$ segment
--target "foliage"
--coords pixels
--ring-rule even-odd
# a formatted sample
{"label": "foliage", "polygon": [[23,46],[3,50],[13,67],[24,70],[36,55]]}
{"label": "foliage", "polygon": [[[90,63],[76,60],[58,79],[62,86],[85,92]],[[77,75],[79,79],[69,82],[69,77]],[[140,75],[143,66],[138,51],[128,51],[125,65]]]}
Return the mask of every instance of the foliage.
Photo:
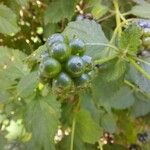
{"label": "foliage", "polygon": [[[125,1],[119,0],[37,0],[1,0],[0,3],[0,149],[5,150],[93,150],[125,150],[129,149],[142,150],[149,150],[150,144],[150,76],[150,33],[148,32],[150,28],[150,0],[129,0]],[[71,55],[71,51],[74,47],[70,44],[72,39],[78,39],[74,41],[79,43],[74,49],[73,57],[78,57],[84,67],[83,57],[87,58],[87,63],[91,66],[88,71],[82,68],[82,73],[86,74],[89,79],[85,86],[77,86],[83,83],[85,78],[80,79],[75,76],[70,76],[65,66]],[[49,58],[59,59],[61,67],[52,79],[47,72],[46,76],[49,80],[42,80],[39,71],[39,67],[41,63],[45,58],[44,54],[47,54]],[[54,46],[49,43],[53,36],[52,34],[61,36],[62,40],[55,42]],[[61,95],[55,92],[53,87],[54,83],[61,86]],[[54,51],[58,49],[58,46],[62,47],[55,54]],[[71,89],[64,91],[66,83],[66,89],[71,86]],[[58,58],[63,55],[64,59]],[[82,53],[85,52],[84,57]]]}

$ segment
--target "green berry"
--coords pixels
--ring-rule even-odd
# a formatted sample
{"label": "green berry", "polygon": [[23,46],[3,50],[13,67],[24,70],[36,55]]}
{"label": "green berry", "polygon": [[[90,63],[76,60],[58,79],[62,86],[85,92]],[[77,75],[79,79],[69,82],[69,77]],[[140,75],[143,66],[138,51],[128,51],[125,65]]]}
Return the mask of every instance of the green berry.
{"label": "green berry", "polygon": [[47,77],[52,78],[56,76],[61,70],[61,65],[56,59],[50,58],[48,59],[47,59],[40,64],[40,71],[41,69],[40,73],[41,71],[44,76],[49,76]]}
{"label": "green berry", "polygon": [[143,36],[146,37],[150,37],[150,28],[144,28],[143,31]]}
{"label": "green berry", "polygon": [[58,33],[57,33],[55,34],[54,34],[48,38],[48,46],[50,46],[50,47],[55,43],[60,42],[64,42],[64,38],[63,35],[62,35]]}
{"label": "green berry", "polygon": [[73,84],[72,79],[68,76],[70,75],[65,74],[67,73],[61,72],[53,81],[53,85],[52,83],[53,87],[53,90],[57,92],[62,92],[63,91],[70,90]]}
{"label": "green berry", "polygon": [[72,76],[70,77],[78,77],[84,72],[85,68],[83,61],[79,56],[74,56],[70,57],[70,58],[66,64],[66,68],[67,72]]}
{"label": "green berry", "polygon": [[70,56],[71,52],[69,48],[68,48],[66,44],[62,43],[56,43],[52,45],[51,52],[51,56],[61,62],[65,62]]}
{"label": "green berry", "polygon": [[150,45],[150,37],[146,37],[142,39],[142,43],[144,47],[149,47]]}
{"label": "green berry", "polygon": [[85,65],[85,71],[88,72],[92,70],[93,66],[93,64],[92,57],[91,57],[87,55],[83,55],[82,58],[83,61]]}
{"label": "green berry", "polygon": [[72,54],[74,55],[79,54],[79,55],[83,55],[86,49],[85,50],[85,45],[83,41],[79,39],[75,38],[77,39],[73,39],[71,40],[69,45],[71,49]]}
{"label": "green berry", "polygon": [[76,81],[75,79],[77,86],[83,86],[88,85],[88,84],[90,81],[90,76],[87,74],[82,74],[80,77],[76,78]]}

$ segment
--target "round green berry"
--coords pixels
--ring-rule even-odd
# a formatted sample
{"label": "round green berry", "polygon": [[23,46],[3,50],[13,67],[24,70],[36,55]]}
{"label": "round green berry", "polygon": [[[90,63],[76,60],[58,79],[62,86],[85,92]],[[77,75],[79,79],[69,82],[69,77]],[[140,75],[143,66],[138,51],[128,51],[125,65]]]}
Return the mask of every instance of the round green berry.
{"label": "round green berry", "polygon": [[67,45],[64,43],[56,43],[52,45],[51,50],[51,56],[61,62],[65,62],[70,56],[71,52]]}
{"label": "round green berry", "polygon": [[47,59],[40,64],[40,69],[41,71],[39,72],[42,72],[44,76],[49,76],[47,77],[52,78],[56,76],[61,70],[61,65],[57,60],[53,58],[48,58],[50,59]]}
{"label": "round green berry", "polygon": [[71,76],[72,77],[78,77],[84,72],[85,68],[85,66],[83,60],[78,56],[74,56],[70,57],[70,58],[66,64],[66,70]]}
{"label": "round green berry", "polygon": [[79,54],[79,55],[83,55],[86,49],[85,50],[85,45],[83,41],[81,39],[75,38],[76,39],[72,39],[69,44],[69,45],[71,49],[71,53],[74,55]]}

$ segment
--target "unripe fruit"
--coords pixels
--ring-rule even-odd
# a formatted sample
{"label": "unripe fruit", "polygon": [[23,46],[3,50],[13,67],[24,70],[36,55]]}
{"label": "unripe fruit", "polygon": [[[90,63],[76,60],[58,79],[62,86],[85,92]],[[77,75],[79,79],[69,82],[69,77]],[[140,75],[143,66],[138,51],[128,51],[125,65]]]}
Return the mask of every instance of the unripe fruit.
{"label": "unripe fruit", "polygon": [[90,78],[88,74],[83,74],[79,77],[75,79],[77,80],[75,80],[78,87],[79,86],[83,86],[89,83],[90,82]]}
{"label": "unripe fruit", "polygon": [[148,20],[140,20],[138,23],[139,26],[143,28],[150,28],[150,21]]}
{"label": "unripe fruit", "polygon": [[75,38],[77,39],[73,39],[71,40],[69,45],[71,49],[71,53],[74,55],[79,54],[79,55],[83,55],[86,49],[85,50],[85,45],[83,41],[79,39]]}
{"label": "unripe fruit", "polygon": [[52,45],[51,52],[51,56],[61,62],[63,62],[67,60],[70,56],[71,52],[69,48],[68,48],[66,44],[62,43],[55,43]]}
{"label": "unripe fruit", "polygon": [[72,56],[68,61],[66,64],[66,69],[69,74],[73,77],[78,77],[84,72],[85,68],[83,61],[79,56]]}
{"label": "unripe fruit", "polygon": [[146,37],[142,39],[143,46],[148,47],[150,46],[150,37]]}
{"label": "unripe fruit", "polygon": [[68,76],[70,75],[65,74],[67,73],[61,72],[53,81],[53,89],[58,92],[61,92],[63,89],[63,91],[70,90],[73,84],[72,79]]}
{"label": "unripe fruit", "polygon": [[55,34],[54,34],[48,38],[48,46],[51,46],[55,43],[60,42],[64,42],[64,38],[61,34],[57,33]]}
{"label": "unripe fruit", "polygon": [[60,63],[56,60],[52,58],[50,58],[46,60],[41,63],[40,66],[41,73],[46,74],[44,75],[50,77],[48,78],[53,78],[54,77],[61,71],[61,67]]}
{"label": "unripe fruit", "polygon": [[143,36],[146,37],[150,37],[150,28],[144,28],[143,31]]}
{"label": "unripe fruit", "polygon": [[83,58],[82,59],[85,65],[85,71],[88,72],[92,70],[93,66],[92,57],[88,56],[89,55],[85,55],[81,57]]}

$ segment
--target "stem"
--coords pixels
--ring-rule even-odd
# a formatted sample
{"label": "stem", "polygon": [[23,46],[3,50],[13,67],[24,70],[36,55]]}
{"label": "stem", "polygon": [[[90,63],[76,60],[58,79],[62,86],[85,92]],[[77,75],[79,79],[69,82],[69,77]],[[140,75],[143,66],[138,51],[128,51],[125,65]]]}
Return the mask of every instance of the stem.
{"label": "stem", "polygon": [[134,59],[143,63],[149,66],[150,66],[150,63],[144,60],[137,57],[134,57]]}
{"label": "stem", "polygon": [[73,150],[74,140],[75,127],[76,121],[76,117],[74,116],[72,124],[72,128],[71,139],[70,150]]}
{"label": "stem", "polygon": [[97,45],[104,46],[112,48],[116,50],[118,50],[118,48],[110,44],[100,43],[86,43],[86,45],[91,45],[89,46],[93,45]]}
{"label": "stem", "polygon": [[130,12],[126,12],[126,13],[121,14],[124,16],[126,16],[132,14]]}
{"label": "stem", "polygon": [[117,57],[118,56],[114,55],[109,57],[108,57],[98,60],[95,61],[95,64],[102,64],[111,60]]}
{"label": "stem", "polygon": [[127,80],[123,80],[125,81],[123,82],[132,88],[138,91],[140,90],[133,84]]}
{"label": "stem", "polygon": [[[113,0],[114,7],[115,9],[116,17],[116,21],[117,27],[120,26],[121,23],[120,17],[120,13],[119,9],[118,0]],[[121,35],[122,29],[123,28],[119,27],[118,31],[119,35]]]}
{"label": "stem", "polygon": [[144,75],[142,76],[145,76],[149,81],[150,79],[150,75],[141,67],[131,58],[129,56],[128,59],[133,66],[141,73]]}
{"label": "stem", "polygon": [[115,28],[114,32],[110,41],[109,44],[112,44],[115,38],[120,27],[124,26],[126,23],[132,21],[132,19],[128,19],[125,21],[121,22],[121,24]]}
{"label": "stem", "polygon": [[112,17],[113,15],[114,17],[114,13],[113,13],[109,14],[109,15],[102,18],[96,21],[101,22],[107,19]]}
{"label": "stem", "polygon": [[120,17],[124,22],[128,23],[128,22],[125,18],[121,13],[119,13]]}
{"label": "stem", "polygon": [[150,98],[150,95],[146,93],[136,86],[129,81],[128,80],[124,80],[124,83],[130,87],[137,92],[139,92],[143,94],[145,96],[149,98]]}
{"label": "stem", "polygon": [[99,146],[100,150],[103,150],[103,146],[101,142],[99,140],[98,144],[99,142]]}

